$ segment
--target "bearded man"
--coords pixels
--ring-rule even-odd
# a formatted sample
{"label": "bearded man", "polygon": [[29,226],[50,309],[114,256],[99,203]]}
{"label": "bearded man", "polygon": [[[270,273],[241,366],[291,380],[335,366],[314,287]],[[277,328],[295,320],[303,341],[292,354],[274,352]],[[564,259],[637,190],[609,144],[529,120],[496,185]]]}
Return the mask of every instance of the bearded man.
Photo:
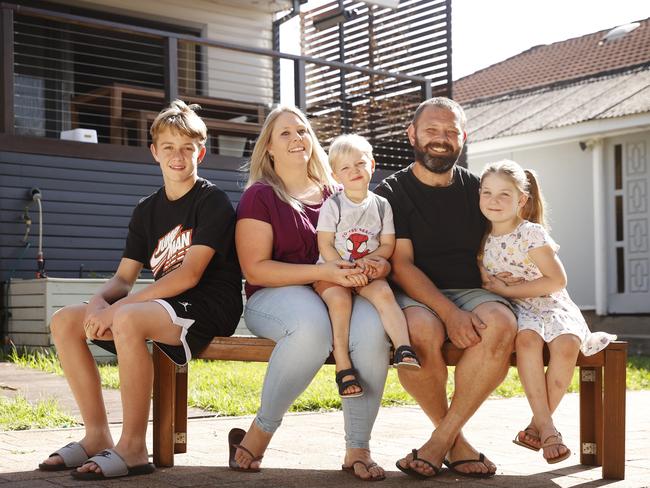
{"label": "bearded man", "polygon": [[[489,477],[495,474],[497,466],[468,443],[461,430],[466,422],[506,375],[516,332],[516,319],[507,300],[483,289],[477,256],[487,224],[479,208],[479,178],[456,164],[466,139],[464,110],[455,102],[441,96],[424,101],[417,109],[407,131],[409,140],[414,149],[415,162],[383,180],[374,191],[390,201],[394,215],[396,235],[396,248],[392,258],[392,281],[397,286],[396,297],[407,319],[411,341],[423,367],[416,371],[399,370],[400,381],[431,420],[435,428],[428,442],[397,462],[397,467],[409,475],[420,478],[435,476],[444,464],[456,474],[474,477]],[[455,371],[455,392],[449,404],[446,395],[447,370],[441,349],[447,339],[464,351]]]}

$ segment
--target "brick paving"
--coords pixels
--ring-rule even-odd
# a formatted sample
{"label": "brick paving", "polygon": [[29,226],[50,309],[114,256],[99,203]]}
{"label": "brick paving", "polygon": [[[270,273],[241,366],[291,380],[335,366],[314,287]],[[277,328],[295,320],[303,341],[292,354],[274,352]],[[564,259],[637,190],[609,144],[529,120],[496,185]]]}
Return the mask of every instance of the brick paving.
{"label": "brick paving", "polygon": [[[157,470],[154,475],[102,482],[78,482],[67,473],[42,473],[34,468],[48,453],[65,444],[82,436],[82,429],[78,428],[8,432],[0,432],[0,488],[75,486],[100,487],[157,487],[348,487],[357,486],[361,483],[339,469],[344,448],[342,412],[288,414],[265,455],[262,474],[238,473],[227,469],[227,433],[233,427],[247,427],[252,417],[191,419],[188,423],[188,453],[176,455],[176,467]],[[420,481],[403,475],[393,466],[396,460],[424,442],[430,433],[430,423],[417,407],[381,408],[373,434],[372,447],[375,460],[385,467],[388,477],[376,487],[433,486],[438,484],[465,487],[587,487],[593,486],[630,487],[649,487],[650,480],[650,391],[627,393],[626,479],[622,481],[600,480],[601,468],[580,466],[578,452],[578,395],[568,394],[555,416],[556,422],[573,454],[567,461],[554,465],[547,465],[540,454],[514,445],[511,441],[518,429],[526,425],[530,415],[525,398],[488,400],[466,426],[465,433],[472,442],[498,465],[498,475],[488,481],[457,477],[446,471],[432,480]],[[120,423],[111,424],[115,438],[119,437]]]}

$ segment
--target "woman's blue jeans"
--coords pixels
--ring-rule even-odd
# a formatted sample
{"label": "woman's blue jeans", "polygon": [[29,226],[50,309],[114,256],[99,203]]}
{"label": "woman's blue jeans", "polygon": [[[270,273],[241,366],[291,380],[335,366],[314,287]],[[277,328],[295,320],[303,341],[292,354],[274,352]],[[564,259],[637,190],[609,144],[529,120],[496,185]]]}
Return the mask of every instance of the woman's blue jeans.
{"label": "woman's blue jeans", "polygon": [[[310,286],[288,286],[275,288],[265,288],[254,293],[247,302],[244,315],[247,327],[255,335],[273,340],[276,345],[269,361],[262,392],[261,403],[256,419],[257,425],[265,432],[273,433],[280,426],[283,416],[296,399],[307,387],[332,351],[332,333],[327,307]],[[349,341],[352,364],[358,371],[365,395],[356,398],[342,399],[343,407],[347,448],[368,448],[372,428],[377,415],[386,379],[389,357],[389,343],[380,319],[374,307],[362,297],[355,295],[351,320]]]}

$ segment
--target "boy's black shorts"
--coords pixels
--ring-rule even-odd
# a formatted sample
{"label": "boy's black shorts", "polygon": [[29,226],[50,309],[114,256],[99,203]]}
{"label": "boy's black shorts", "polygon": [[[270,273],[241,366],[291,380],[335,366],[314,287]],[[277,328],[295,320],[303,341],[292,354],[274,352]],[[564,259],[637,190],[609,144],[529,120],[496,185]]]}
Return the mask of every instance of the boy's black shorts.
{"label": "boy's black shorts", "polygon": [[[241,302],[238,307],[235,299],[233,304],[221,303],[213,297],[207,298],[204,293],[192,288],[174,297],[152,300],[165,308],[174,324],[179,327],[181,345],[169,345],[154,341],[171,360],[178,365],[184,365],[207,346],[215,336],[226,337],[230,336],[234,333],[241,315]],[[114,341],[92,340],[94,344],[112,353],[117,354]]]}

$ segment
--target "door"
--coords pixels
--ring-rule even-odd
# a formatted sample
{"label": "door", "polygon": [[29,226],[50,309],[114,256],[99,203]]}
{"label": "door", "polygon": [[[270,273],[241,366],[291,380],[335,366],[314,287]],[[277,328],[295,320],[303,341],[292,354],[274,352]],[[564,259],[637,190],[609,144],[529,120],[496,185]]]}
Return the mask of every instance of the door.
{"label": "door", "polygon": [[608,229],[609,240],[608,287],[609,291],[608,308],[610,313],[650,313],[650,240],[649,236],[650,222],[649,193],[650,185],[650,133],[640,133],[610,139],[605,152],[609,168],[608,191],[609,222]]}

